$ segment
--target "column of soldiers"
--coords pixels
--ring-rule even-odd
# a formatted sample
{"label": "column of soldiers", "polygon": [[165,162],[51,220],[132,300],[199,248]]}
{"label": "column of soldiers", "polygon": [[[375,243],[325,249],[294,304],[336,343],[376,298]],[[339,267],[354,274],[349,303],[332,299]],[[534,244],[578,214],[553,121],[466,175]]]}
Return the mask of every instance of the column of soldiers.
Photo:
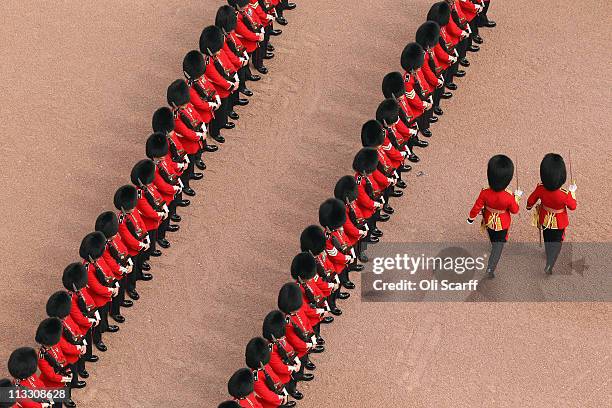
{"label": "column of soldiers", "polygon": [[[119,325],[126,321],[120,309],[132,307],[139,298],[137,283],[152,280],[150,259],[171,246],[166,233],[178,231],[181,219],[177,209],[191,205],[188,198],[197,195],[190,182],[202,179],[206,154],[217,151],[226,138],[220,132],[234,128],[239,116],[234,107],[247,105],[253,93],[246,84],[261,79],[251,68],[264,75],[269,72],[263,61],[274,57],[270,37],[282,34],[273,24],[287,25],[283,12],[296,7],[285,0],[228,0],[229,5],[220,7],[213,25],[203,28],[198,50],[189,51],[183,61],[184,78],[171,83],[167,91],[168,107],[159,108],[152,117],[153,132],[146,141],[146,158],[136,163],[130,173],[131,184],[120,187],[112,198],[116,211],[103,212],[96,220],[93,231],[83,238],[79,251],[80,261],[66,266],[62,278],[64,289],[51,295],[45,308],[49,317],[40,323],[35,336],[39,348],[22,347],[12,352],[7,366],[13,379],[0,383],[25,389],[86,387],[86,364],[100,360],[92,351],[107,352],[102,335],[119,331]],[[415,40],[403,49],[400,60],[404,72],[390,72],[382,81],[383,100],[361,130],[362,149],[353,157],[353,174],[338,179],[332,196],[319,207],[319,224],[306,227],[299,238],[300,252],[294,257],[289,271],[292,281],[284,285],[278,293],[277,308],[264,317],[261,335],[248,342],[245,352],[246,367],[235,372],[228,381],[228,393],[232,398],[218,407],[290,407],[305,396],[298,390],[298,382],[314,380],[312,355],[326,352],[322,329],[343,313],[338,302],[349,298],[354,285],[349,273],[364,270],[367,246],[378,243],[384,234],[378,224],[389,221],[394,210],[389,200],[402,196],[407,184],[402,178],[420,159],[414,149],[429,146],[418,136],[432,137],[430,127],[443,113],[440,100],[451,98],[457,87],[453,78],[464,76],[468,52],[477,52],[482,41],[477,28],[496,26],[486,15],[489,2],[476,0],[447,0],[433,4],[427,15],[427,20],[416,32]],[[19,399],[16,407],[77,406],[71,399],[61,402],[43,399]],[[543,209],[555,207],[540,188],[530,198],[531,207],[540,199]],[[544,216],[549,227],[553,224]]]}

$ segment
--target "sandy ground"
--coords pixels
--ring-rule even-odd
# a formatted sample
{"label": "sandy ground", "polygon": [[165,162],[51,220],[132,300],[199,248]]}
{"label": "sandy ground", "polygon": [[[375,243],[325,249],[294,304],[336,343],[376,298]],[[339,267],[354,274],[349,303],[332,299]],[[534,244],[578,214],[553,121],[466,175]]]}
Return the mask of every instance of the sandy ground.
{"label": "sandy ground", "polygon": [[[90,386],[74,394],[81,407],[212,407],[225,398],[227,377],[243,364],[244,347],[249,338],[260,334],[262,317],[275,306],[276,289],[287,280],[289,260],[297,252],[300,229],[316,220],[317,205],[330,195],[336,179],[349,171],[353,153],[358,149],[360,125],[372,116],[381,97],[380,82],[387,71],[399,69],[399,54],[425,16],[431,1],[358,0],[351,2],[300,3],[282,37],[274,39],[278,57],[269,63],[272,74],[252,87],[257,96],[241,113],[238,130],[224,132],[229,142],[207,160],[209,170],[172,241],[173,246],[154,266],[155,281],[140,285],[141,301],[125,314],[128,320],[118,334],[105,336],[110,350],[91,370]],[[127,181],[131,165],[143,156],[152,111],[165,103],[165,86],[181,75],[180,62],[185,53],[196,46],[201,28],[212,21],[219,2],[175,1],[103,2],[78,6],[66,0],[49,4],[29,0],[4,4],[0,35],[3,60],[0,69],[0,128],[4,175],[0,181],[4,222],[0,236],[0,361],[5,361],[12,348],[32,343],[48,294],[60,288],[59,275],[66,264],[77,259],[79,239],[92,229],[97,213],[111,208],[114,189]],[[544,6],[527,0],[494,1],[490,15],[498,21],[498,29],[483,30],[484,50],[470,56],[473,63],[454,98],[444,103],[446,114],[433,128],[432,146],[421,153],[423,177],[409,176],[408,196],[396,201],[397,213],[385,229],[387,241],[446,240],[480,240],[480,235],[463,221],[483,182],[486,159],[502,151],[519,160],[520,181],[526,191],[536,184],[538,163],[546,151],[572,152],[581,210],[573,214],[569,240],[612,241],[612,223],[602,214],[609,204],[612,175],[605,163],[611,156],[609,35],[607,2],[596,0],[577,8],[568,1]],[[314,359],[318,365],[316,381],[300,386],[307,396],[299,406],[382,407],[601,407],[609,402],[611,358],[610,304],[558,303],[536,304],[361,303],[357,292],[343,304],[344,316],[324,331],[329,351]],[[512,230],[514,240],[534,241],[535,236],[524,214]]]}

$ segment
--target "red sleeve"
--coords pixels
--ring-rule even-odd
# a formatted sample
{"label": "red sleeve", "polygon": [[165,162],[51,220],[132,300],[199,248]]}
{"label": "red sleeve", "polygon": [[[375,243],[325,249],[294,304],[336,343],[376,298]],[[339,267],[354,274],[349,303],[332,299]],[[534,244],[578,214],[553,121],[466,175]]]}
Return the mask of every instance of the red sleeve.
{"label": "red sleeve", "polygon": [[173,186],[165,181],[161,176],[157,170],[156,169],[153,183],[160,193],[164,195],[174,195],[175,191]]}
{"label": "red sleeve", "polygon": [[241,18],[238,18],[237,24],[235,30],[236,34],[250,41],[255,42],[259,41],[259,38],[257,34],[249,30],[244,23],[243,23]]}
{"label": "red sleeve", "polygon": [[211,61],[206,68],[206,77],[214,84],[215,84],[221,88],[229,91],[232,85],[224,78],[219,74],[215,67],[213,62]]}
{"label": "red sleeve", "polygon": [[460,29],[452,19],[450,19],[448,24],[446,26],[447,32],[453,37],[458,41],[461,37],[463,30]]}
{"label": "red sleeve", "polygon": [[485,195],[487,190],[482,190],[479,195],[474,205],[469,214],[469,218],[471,219],[475,219],[485,205]]}
{"label": "red sleeve", "polygon": [[537,202],[540,198],[541,187],[542,186],[538,185],[528,198],[527,203],[527,209],[531,209]]}
{"label": "red sleeve", "polygon": [[100,283],[95,275],[93,265],[90,264],[88,267],[88,282],[87,287],[93,291],[93,292],[102,297],[106,297],[110,299],[111,295],[109,288],[105,286]]}
{"label": "red sleeve", "polygon": [[509,196],[509,201],[508,210],[513,214],[517,214],[519,211],[519,206],[514,194],[510,193],[508,193],[510,197]]}
{"label": "red sleeve", "polygon": [[432,71],[429,66],[429,65],[427,58],[421,69],[427,82],[429,83],[432,88],[436,88],[438,85],[438,78]]}
{"label": "red sleeve", "polygon": [[140,251],[140,241],[137,240],[128,229],[126,224],[127,223],[123,222],[119,224],[119,233],[123,242],[127,247],[133,251]]}
{"label": "red sleeve", "polygon": [[330,237],[326,242],[326,251],[331,262],[338,265],[345,265],[347,261],[346,255],[339,251],[333,244],[333,243]]}
{"label": "red sleeve", "polygon": [[237,71],[239,69],[243,66],[238,56],[233,52],[231,50],[227,44],[226,40],[223,46],[223,51],[224,53]]}
{"label": "red sleeve", "polygon": [[102,256],[104,261],[108,267],[108,268],[117,279],[121,278],[121,273],[119,264],[117,263],[110,253],[108,249],[109,248],[106,248]]}
{"label": "red sleeve", "polygon": [[288,366],[283,363],[281,358],[277,351],[272,351],[270,359],[269,364],[277,375],[283,376],[290,375],[291,373]]}
{"label": "red sleeve", "polygon": [[450,63],[449,54],[446,53],[438,43],[434,48],[434,53],[437,59],[441,62],[445,64],[449,64]]}
{"label": "red sleeve", "polygon": [[253,9],[257,19],[258,19],[261,24],[266,24],[267,22],[267,13],[265,12],[257,1],[249,3],[252,9]]}
{"label": "red sleeve", "polygon": [[569,192],[567,193],[567,197],[565,203],[565,204],[567,208],[573,211],[576,210],[577,206],[577,202],[574,196],[571,192]]}
{"label": "red sleeve", "polygon": [[[360,237],[360,231],[352,222],[348,216],[348,210],[347,212],[347,219],[343,226],[345,233],[350,237],[354,239],[356,239]],[[322,281],[325,283],[327,282]]]}
{"label": "red sleeve", "polygon": [[193,87],[190,87],[189,90],[190,98],[190,102],[197,110],[206,111],[212,111],[212,109],[209,103],[205,101],[202,100],[202,99],[197,92]]}
{"label": "red sleeve", "polygon": [[381,189],[387,188],[390,184],[390,183],[386,176],[383,174],[378,170],[376,170],[372,175],[372,176],[376,183],[377,184],[381,187]]}
{"label": "red sleeve", "polygon": [[153,209],[144,196],[142,196],[142,197],[138,199],[137,206],[138,207],[136,207],[141,214],[147,218],[159,220],[161,218],[157,212]]}
{"label": "red sleeve", "polygon": [[77,347],[77,346],[70,343],[62,336],[59,343],[59,346],[62,352],[65,356],[71,356],[80,357],[80,352]]}
{"label": "red sleeve", "polygon": [[[406,126],[404,122],[401,119],[395,126],[395,127],[398,131],[404,138],[404,139],[408,139],[411,137],[410,128]],[[401,156],[398,160],[402,160]],[[393,146],[393,149],[398,150],[394,148]]]}
{"label": "red sleeve", "polygon": [[200,140],[200,139],[196,133],[196,132],[188,128],[179,117],[175,121],[175,132],[180,136],[192,141],[196,142]]}
{"label": "red sleeve", "polygon": [[376,209],[374,203],[375,203],[369,196],[365,191],[365,189],[362,185],[358,185],[358,195],[357,200],[358,204],[362,207],[370,210],[373,211]]}
{"label": "red sleeve", "polygon": [[302,355],[308,352],[308,348],[305,342],[300,339],[295,332],[293,326],[289,323],[286,327],[286,336],[287,340],[299,355]]}
{"label": "red sleeve", "polygon": [[40,371],[44,376],[46,378],[54,382],[60,383],[62,379],[62,375],[56,374],[54,370],[51,366],[44,358],[40,358],[38,361],[38,367]]}
{"label": "red sleeve", "polygon": [[264,372],[258,371],[258,380],[254,382],[254,390],[259,398],[267,403],[267,405],[271,404],[276,407],[280,405],[281,401],[280,396],[274,392],[269,389],[265,382]]}
{"label": "red sleeve", "polygon": [[70,316],[79,326],[83,327],[87,327],[91,326],[91,324],[87,317],[85,317],[79,308],[77,301],[77,295],[72,295],[72,306],[70,312]]}
{"label": "red sleeve", "polygon": [[314,308],[312,308],[308,302],[308,299],[305,294],[305,290],[301,287],[299,288],[302,290],[303,298],[303,304],[302,309],[304,313],[309,319],[313,319],[316,320],[320,319],[320,315],[318,314]]}

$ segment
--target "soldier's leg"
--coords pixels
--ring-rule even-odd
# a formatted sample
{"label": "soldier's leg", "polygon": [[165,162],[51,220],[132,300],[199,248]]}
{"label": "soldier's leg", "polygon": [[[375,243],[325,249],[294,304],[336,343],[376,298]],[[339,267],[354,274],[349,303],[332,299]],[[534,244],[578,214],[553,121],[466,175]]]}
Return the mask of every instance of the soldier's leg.
{"label": "soldier's leg", "polygon": [[491,242],[492,248],[487,267],[487,274],[490,279],[495,277],[494,273],[496,269],[498,263],[501,257],[504,245],[507,239],[508,230],[495,231],[488,228],[487,227],[487,231]]}
{"label": "soldier's leg", "polygon": [[544,229],[543,232],[544,241],[546,256],[547,261],[545,269],[546,274],[552,274],[555,265],[561,250],[564,230],[552,229]]}

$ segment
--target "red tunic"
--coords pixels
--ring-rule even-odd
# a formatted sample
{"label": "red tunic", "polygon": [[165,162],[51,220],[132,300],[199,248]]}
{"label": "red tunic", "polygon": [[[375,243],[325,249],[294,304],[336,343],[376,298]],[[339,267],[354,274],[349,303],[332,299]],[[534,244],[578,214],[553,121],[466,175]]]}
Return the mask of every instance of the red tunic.
{"label": "red tunic", "polygon": [[168,143],[169,151],[168,155],[172,161],[172,169],[173,173],[180,175],[184,172],[184,168],[180,168],[179,164],[185,164],[185,157],[187,153],[184,148],[176,132],[173,131],[168,134]]}
{"label": "red tunic", "polygon": [[[175,110],[175,132],[178,136],[181,144],[188,154],[196,154],[202,147],[201,138],[194,129],[200,129],[200,127],[204,122],[191,103],[188,103],[183,106]],[[188,121],[190,125],[187,125],[184,120]]]}
{"label": "red tunic", "polygon": [[510,228],[511,222],[511,214],[515,214],[519,212],[519,207],[514,195],[509,190],[504,190],[497,192],[489,188],[483,188],[469,214],[470,219],[475,219],[484,207],[483,223],[490,229],[497,231],[506,230]]}
{"label": "red tunic", "polygon": [[[70,292],[72,303],[70,312],[70,316],[74,322],[78,325],[78,329],[82,335],[85,335],[91,327],[93,325],[89,320],[87,313],[95,311],[96,307],[95,303],[87,288],[84,288],[78,292]],[[78,300],[79,296],[83,301],[87,310],[86,312],[85,312],[80,309]]]}
{"label": "red tunic", "polygon": [[309,320],[301,309],[295,313],[287,315],[286,326],[286,338],[293,348],[297,353],[298,357],[302,357],[308,352],[309,348],[306,343],[311,343],[310,338],[305,341],[301,339],[297,331],[294,327],[294,325],[306,335],[311,336],[313,335],[312,325],[311,327]]}
{"label": "red tunic", "polygon": [[[189,88],[190,98],[190,102],[194,107],[204,123],[208,123],[212,120],[217,101],[217,91],[213,84],[207,80],[205,76],[202,76],[193,83]],[[199,95],[197,88],[203,91],[204,95]]]}
{"label": "red tunic", "polygon": [[[138,255],[141,249],[140,243],[144,241],[147,235],[147,231],[145,228],[144,222],[141,217],[138,211],[134,210],[127,214],[120,213],[118,214],[119,224],[119,233],[123,242],[127,248],[130,256]],[[129,223],[131,227],[127,227]],[[133,232],[129,231],[133,228]]]}
{"label": "red tunic", "polygon": [[[54,369],[48,361],[43,356],[42,347],[39,352],[38,367],[41,373],[40,375],[40,379],[44,384],[46,388],[63,388],[64,384],[62,381],[63,375],[56,373]],[[68,363],[59,346],[60,345],[57,345],[46,348],[48,355],[58,363],[61,367],[65,367]]]}
{"label": "red tunic", "polygon": [[[64,332],[58,344],[63,354],[66,358],[68,364],[73,364],[77,362],[80,357],[81,353],[77,347],[77,345],[71,343],[65,332]],[[63,325],[64,329],[68,331],[74,340],[78,341],[82,338],[82,334],[80,333],[79,326],[74,321],[70,315],[63,319]]]}
{"label": "red tunic", "polygon": [[[424,77],[432,91],[438,87],[439,76],[441,73],[441,67],[436,58],[433,50],[425,52],[425,60],[423,65],[420,71],[423,73]],[[433,62],[433,69],[430,64]]]}
{"label": "red tunic", "polygon": [[153,182],[153,184],[166,204],[170,204],[174,199],[176,192],[174,186],[178,185],[179,174],[175,173],[172,168],[172,161],[168,155],[156,162],[155,176]]}
{"label": "red tunic", "polygon": [[[48,387],[44,384],[35,373],[33,375],[23,380],[19,380],[19,386],[29,389],[43,389]],[[29,399],[18,399],[17,402],[18,406],[24,408],[39,408],[43,407],[41,403],[35,402]]]}
{"label": "red tunic", "polygon": [[317,306],[311,306],[309,297],[306,293],[305,285],[308,287],[316,302],[318,302],[325,297],[318,287],[313,279],[307,281],[303,281],[303,284],[299,284],[299,282],[297,282],[302,292],[303,300],[302,309],[304,313],[308,318],[312,327],[318,324],[322,320],[322,316],[317,311]]}
{"label": "red tunic", "polygon": [[[325,232],[326,240],[326,251],[329,258],[333,266],[335,273],[338,274],[342,272],[348,263],[348,259],[346,255],[342,252],[334,245],[332,237],[334,237],[342,244],[346,244],[346,240],[344,237],[344,233],[340,234],[335,233],[339,230],[337,230],[331,233],[328,231]],[[339,239],[341,236],[342,240]]]}
{"label": "red tunic", "polygon": [[354,246],[360,240],[362,236],[359,229],[357,227],[353,222],[351,217],[353,213],[358,223],[364,223],[365,219],[361,211],[357,205],[355,200],[345,205],[347,218],[345,223],[343,226],[344,231],[349,244],[349,245]]}
{"label": "red tunic", "polygon": [[261,26],[260,22],[258,21],[252,8],[248,7],[238,12],[237,19],[237,23],[235,31],[238,37],[249,53],[253,52],[258,46],[259,37],[258,34],[260,32]]}
{"label": "red tunic", "polygon": [[[87,288],[93,299],[96,307],[101,307],[107,304],[111,300],[112,294],[112,288],[103,285],[98,279],[96,275],[96,268],[94,263],[87,263],[84,261],[88,271],[88,281]],[[102,258],[95,261],[95,263],[106,279],[107,283],[113,281],[113,274]]]}
{"label": "red tunic", "polygon": [[119,280],[123,278],[123,273],[120,268],[121,266],[119,262],[114,258],[113,253],[120,258],[120,262],[127,263],[128,256],[128,251],[126,247],[123,243],[119,234],[117,234],[109,240],[108,240],[102,257],[105,263],[115,279]]}
{"label": "red tunic", "polygon": [[273,344],[269,365],[283,384],[287,384],[291,379],[291,375],[294,371],[289,367],[295,367],[293,360],[297,355],[292,346],[288,342],[284,335],[282,338],[276,339],[278,344],[284,349],[291,362],[290,366],[284,363],[277,344]]}
{"label": "red tunic", "polygon": [[[376,211],[375,202],[373,198],[378,198],[379,194],[378,196],[376,193],[378,186],[371,176],[363,176],[357,173],[355,177],[358,187],[358,192],[357,205],[366,219],[371,217]],[[372,187],[373,192],[372,190],[369,195],[366,187],[368,183],[366,182],[369,181]]]}
{"label": "red tunic", "polygon": [[232,88],[233,78],[231,79],[232,83],[226,79],[222,73],[218,71],[214,61],[223,69],[226,75],[233,75],[232,71],[233,67],[231,63],[221,51],[217,55],[210,57],[207,65],[205,74],[214,87],[219,97],[223,99],[228,97]]}
{"label": "red tunic", "polygon": [[456,8],[461,8],[461,10],[467,19],[467,20],[471,22],[477,15],[477,10],[475,4],[471,2],[473,1],[467,0],[459,0],[455,3],[459,6]]}
{"label": "red tunic", "polygon": [[569,219],[567,209],[574,211],[578,205],[574,195],[570,192],[564,189],[560,189],[553,191],[547,190],[542,184],[538,184],[534,192],[529,197],[527,203],[527,208],[531,209],[539,200],[541,204],[538,208],[538,221],[540,226],[545,229],[565,229],[569,224]]}
{"label": "red tunic", "polygon": [[[137,203],[137,207],[147,231],[156,230],[159,226],[163,218],[158,213],[154,207],[155,206],[161,209],[164,204],[164,200],[163,198],[157,189],[152,183],[139,188],[139,197]],[[153,203],[148,202],[147,195],[153,196]],[[145,194],[146,190],[150,194]]]}
{"label": "red tunic", "polygon": [[[319,254],[315,256],[315,260],[318,266],[317,268],[323,268],[324,274],[327,278],[329,280],[334,277],[335,273],[334,265],[327,255],[326,249]],[[324,279],[317,274],[315,281],[321,292],[327,296],[332,292],[333,283],[325,281]]]}
{"label": "red tunic", "polygon": [[435,56],[435,59],[439,65],[441,69],[442,70],[446,70],[451,65],[450,56],[442,47],[440,44],[435,44],[437,45],[433,48],[433,52]]}
{"label": "red tunic", "polygon": [[269,388],[265,379],[264,369],[275,385],[282,389],[284,384],[279,378],[269,364],[265,365],[263,370],[259,369],[253,372],[254,380],[254,393],[256,394],[256,398],[263,408],[275,408],[281,405],[283,397]]}

